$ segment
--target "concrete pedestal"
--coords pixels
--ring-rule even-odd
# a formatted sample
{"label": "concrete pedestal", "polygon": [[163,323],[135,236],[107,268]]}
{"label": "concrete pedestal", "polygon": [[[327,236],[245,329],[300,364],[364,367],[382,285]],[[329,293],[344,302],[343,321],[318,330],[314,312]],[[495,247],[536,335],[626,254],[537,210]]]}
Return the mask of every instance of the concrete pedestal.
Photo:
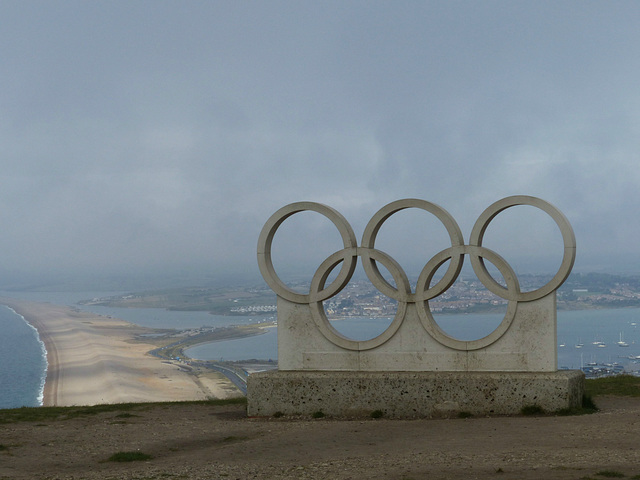
{"label": "concrete pedestal", "polygon": [[289,415],[308,415],[321,411],[326,415],[339,417],[352,416],[369,416],[373,411],[380,410],[387,418],[409,418],[439,416],[455,416],[461,412],[477,415],[498,414],[517,414],[525,406],[537,405],[549,412],[581,406],[584,387],[584,374],[573,369],[553,372],[348,372],[306,371],[267,371],[250,375],[248,381],[248,416],[270,416],[278,412]]}

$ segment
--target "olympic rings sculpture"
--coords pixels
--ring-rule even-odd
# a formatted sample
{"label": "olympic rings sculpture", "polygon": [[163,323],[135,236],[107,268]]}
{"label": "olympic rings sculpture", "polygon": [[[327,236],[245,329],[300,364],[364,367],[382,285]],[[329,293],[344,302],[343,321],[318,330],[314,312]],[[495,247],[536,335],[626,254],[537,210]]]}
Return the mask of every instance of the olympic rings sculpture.
{"label": "olympic rings sculpture", "polygon": [[[536,197],[524,196],[511,196],[495,202],[480,215],[473,226],[468,245],[464,243],[462,232],[453,217],[441,207],[433,203],[417,199],[398,200],[383,207],[368,222],[359,247],[352,228],[345,218],[331,207],[316,202],[296,202],[281,208],[270,217],[262,229],[258,243],[258,264],[264,279],[277,295],[293,303],[309,305],[315,323],[323,335],[332,343],[347,350],[363,351],[378,347],[394,336],[404,320],[408,304],[415,303],[422,327],[439,343],[455,350],[478,350],[492,344],[504,335],[514,320],[518,302],[528,302],[542,298],[559,288],[569,275],[575,261],[576,243],[573,230],[567,218],[553,205]],[[564,254],[559,270],[547,284],[533,291],[522,292],[515,272],[500,255],[482,245],[483,238],[489,224],[501,212],[516,205],[530,205],[547,213],[559,227],[564,242]],[[325,216],[336,226],[342,238],[343,248],[325,259],[314,274],[308,294],[297,293],[284,284],[275,272],[271,257],[271,246],[276,231],[287,218],[301,211],[313,211]],[[435,323],[427,301],[442,294],[454,283],[460,273],[465,255],[469,255],[474,272],[483,285],[491,292],[508,301],[506,314],[499,326],[490,334],[478,340],[462,341],[449,336]],[[439,252],[429,260],[419,275],[415,292],[412,292],[408,278],[401,266],[388,254],[375,248],[376,237],[384,222],[395,213],[408,208],[418,208],[433,214],[442,222],[450,238],[451,246]],[[352,340],[339,333],[328,321],[322,303],[340,292],[350,280],[355,270],[358,256],[362,258],[363,266],[368,278],[381,293],[397,301],[398,309],[389,327],[377,337],[363,341]],[[499,284],[489,273],[484,263],[485,259],[497,267],[506,282],[506,288]],[[445,261],[450,261],[443,278],[431,287],[434,274]],[[396,287],[384,279],[377,266],[378,261],[392,274]],[[326,285],[329,275],[342,262],[339,273],[330,284]]]}

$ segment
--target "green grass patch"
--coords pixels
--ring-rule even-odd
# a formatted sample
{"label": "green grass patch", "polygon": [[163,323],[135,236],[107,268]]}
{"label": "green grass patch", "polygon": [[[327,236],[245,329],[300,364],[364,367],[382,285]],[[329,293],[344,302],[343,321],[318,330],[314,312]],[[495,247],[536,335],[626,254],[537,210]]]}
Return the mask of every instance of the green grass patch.
{"label": "green grass patch", "polygon": [[600,476],[608,478],[623,478],[626,476],[622,473],[617,471],[608,470],[604,470],[596,473],[597,476]]}
{"label": "green grass patch", "polygon": [[543,408],[536,404],[531,404],[533,405],[527,405],[523,407],[522,406],[521,413],[523,415],[541,415],[545,414],[545,412]]}
{"label": "green grass patch", "polygon": [[383,411],[378,409],[371,412],[370,417],[376,419],[381,418],[384,416],[384,412]]}
{"label": "green grass patch", "polygon": [[589,379],[585,381],[585,393],[590,396],[607,395],[640,397],[640,377],[628,375],[618,375],[616,376],[594,379]]}
{"label": "green grass patch", "polygon": [[115,418],[128,418],[139,417],[139,415],[137,415],[127,412],[123,413],[121,413],[115,416]]}
{"label": "green grass patch", "polygon": [[582,409],[589,411],[592,413],[598,411],[599,409],[593,400],[591,396],[587,394],[583,394],[582,403]]}
{"label": "green grass patch", "polygon": [[562,416],[580,415],[591,414],[599,411],[599,409],[594,402],[591,396],[584,394],[582,399],[582,403],[580,407],[576,408],[569,408],[561,409],[555,412],[554,411],[555,415]]}
{"label": "green grass patch", "polygon": [[235,442],[244,441],[249,439],[249,437],[241,436],[235,436],[231,435],[233,436],[227,436],[223,438],[223,442],[226,443],[230,443]]}
{"label": "green grass patch", "polygon": [[321,411],[317,411],[312,414],[312,418],[317,419],[326,417],[325,416],[325,414],[320,410]]}
{"label": "green grass patch", "polygon": [[24,407],[12,409],[0,409],[0,424],[20,422],[47,422],[63,420],[106,413],[117,412],[118,416],[125,415],[134,416],[129,412],[134,411],[142,411],[156,406],[189,405],[217,406],[230,405],[246,405],[246,397],[235,397],[228,399],[213,399],[196,401],[180,402],[161,402],[106,404],[101,405],[77,407]]}
{"label": "green grass patch", "polygon": [[106,461],[115,462],[123,462],[144,461],[152,459],[152,456],[138,451],[131,452],[118,452],[110,456]]}
{"label": "green grass patch", "polygon": [[471,418],[473,417],[473,414],[469,412],[463,411],[458,412],[458,413],[457,417],[462,419]]}
{"label": "green grass patch", "polygon": [[26,407],[11,409],[0,410],[0,424],[19,422],[41,422],[61,420],[86,416],[95,415],[100,413],[118,411],[124,411],[136,408],[144,408],[139,404],[115,404],[111,405],[98,405],[90,407]]}

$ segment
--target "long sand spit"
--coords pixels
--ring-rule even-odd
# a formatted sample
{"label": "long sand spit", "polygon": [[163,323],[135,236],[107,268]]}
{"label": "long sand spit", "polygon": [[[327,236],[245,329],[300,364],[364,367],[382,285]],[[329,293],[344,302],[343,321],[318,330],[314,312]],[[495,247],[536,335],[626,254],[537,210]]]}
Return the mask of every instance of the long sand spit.
{"label": "long sand spit", "polygon": [[19,314],[37,330],[46,347],[48,367],[42,403],[46,406],[65,406],[113,403],[183,401],[235,396],[239,394],[225,378],[214,372],[195,373],[186,371],[183,366],[163,361],[149,354],[150,344],[135,342],[135,336],[149,330],[115,318],[106,317],[64,306],[5,298],[0,298],[0,304],[7,305]]}

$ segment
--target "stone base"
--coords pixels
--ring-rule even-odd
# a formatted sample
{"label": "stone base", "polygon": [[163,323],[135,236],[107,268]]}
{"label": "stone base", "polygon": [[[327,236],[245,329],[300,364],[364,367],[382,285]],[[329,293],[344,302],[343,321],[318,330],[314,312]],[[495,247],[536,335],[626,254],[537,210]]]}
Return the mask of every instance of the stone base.
{"label": "stone base", "polygon": [[499,414],[518,414],[523,407],[536,405],[548,412],[581,406],[584,387],[584,373],[576,370],[565,370],[541,373],[531,372],[338,372],[316,371],[281,371],[276,370],[251,374],[248,379],[248,416],[271,416],[278,412],[288,415],[310,415],[321,410],[325,415],[338,417],[355,416],[370,416],[373,411],[380,410],[386,418],[407,418],[441,416],[455,416],[461,413],[476,415]]}

